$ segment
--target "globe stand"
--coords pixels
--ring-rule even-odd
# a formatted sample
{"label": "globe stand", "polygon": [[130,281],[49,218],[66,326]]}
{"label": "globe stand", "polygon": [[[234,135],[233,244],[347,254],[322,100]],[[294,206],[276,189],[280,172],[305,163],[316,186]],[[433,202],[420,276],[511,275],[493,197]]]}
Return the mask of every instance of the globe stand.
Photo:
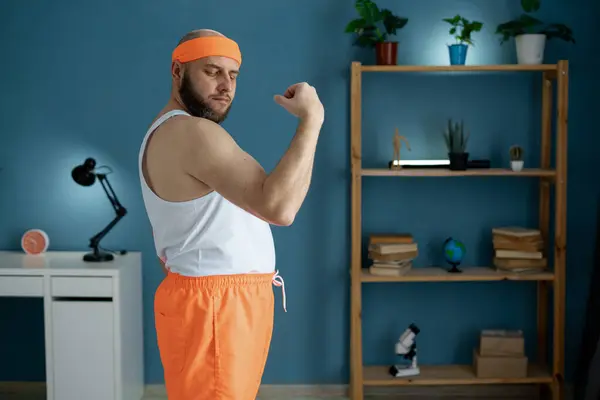
{"label": "globe stand", "polygon": [[[462,262],[465,252],[466,252],[465,247],[460,241],[455,240],[451,237],[448,237],[444,242],[444,249],[445,261],[453,267],[447,271],[449,273],[462,273],[463,271],[457,268]],[[456,253],[457,250],[460,253]]]}
{"label": "globe stand", "polygon": [[452,268],[449,270],[447,271],[450,273],[461,273],[464,272],[456,267],[460,264],[452,263],[451,262]]}

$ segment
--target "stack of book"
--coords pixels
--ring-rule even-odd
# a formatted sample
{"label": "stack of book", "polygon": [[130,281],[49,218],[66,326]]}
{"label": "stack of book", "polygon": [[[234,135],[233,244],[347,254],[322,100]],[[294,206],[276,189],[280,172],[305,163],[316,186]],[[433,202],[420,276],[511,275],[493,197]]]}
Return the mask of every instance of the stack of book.
{"label": "stack of book", "polygon": [[547,269],[547,260],[544,255],[544,240],[539,230],[522,227],[499,227],[492,229],[493,241],[493,245],[495,252],[493,263],[498,270],[517,273],[538,272]]}
{"label": "stack of book", "polygon": [[368,256],[372,263],[369,269],[370,273],[377,275],[397,276],[406,274],[412,268],[412,262],[418,255],[418,247],[411,234],[403,234],[376,234],[370,236],[368,252]]}
{"label": "stack of book", "polygon": [[523,332],[520,330],[483,330],[480,335],[479,348],[475,348],[473,361],[476,378],[494,378],[499,379],[524,378],[527,376],[528,364],[528,358],[525,354],[525,344]]}

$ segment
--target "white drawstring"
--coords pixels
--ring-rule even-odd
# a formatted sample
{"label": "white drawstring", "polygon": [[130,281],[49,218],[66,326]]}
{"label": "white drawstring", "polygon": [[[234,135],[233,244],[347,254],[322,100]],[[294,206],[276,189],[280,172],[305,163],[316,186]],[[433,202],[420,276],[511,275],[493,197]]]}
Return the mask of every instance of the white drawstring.
{"label": "white drawstring", "polygon": [[287,312],[286,305],[286,296],[283,278],[279,275],[279,271],[275,271],[272,281],[275,286],[282,287],[283,305],[284,311]]}

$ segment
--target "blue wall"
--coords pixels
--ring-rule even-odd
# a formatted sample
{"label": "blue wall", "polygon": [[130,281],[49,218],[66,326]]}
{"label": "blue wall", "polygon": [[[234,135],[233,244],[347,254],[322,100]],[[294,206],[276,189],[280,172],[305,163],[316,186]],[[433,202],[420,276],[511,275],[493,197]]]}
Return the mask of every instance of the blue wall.
{"label": "blue wall", "polygon": [[[354,59],[372,63],[372,58],[351,45],[351,37],[343,33],[344,25],[355,16],[353,1],[305,0],[301,2],[261,1],[107,1],[63,0],[28,4],[15,0],[4,0],[0,20],[2,59],[0,66],[0,152],[1,212],[0,249],[19,249],[19,237],[27,228],[42,228],[49,233],[53,250],[86,250],[87,240],[112,218],[112,211],[99,187],[80,188],[70,180],[70,169],[90,155],[115,169],[111,182],[130,213],[105,240],[105,247],[143,251],[146,382],[162,383],[162,372],[153,329],[152,296],[163,275],[154,255],[150,227],[144,213],[137,173],[138,145],[149,123],[170,95],[170,53],[181,34],[202,26],[219,30],[238,40],[245,55],[235,106],[226,126],[240,144],[271,171],[291,140],[297,122],[271,100],[292,83],[305,80],[316,86],[326,109],[326,120],[318,147],[312,188],[292,228],[274,228],[280,270],[286,281],[289,313],[277,307],[274,337],[264,383],[344,383],[348,379],[350,190],[349,185],[349,67]],[[471,131],[471,154],[477,158],[490,158],[499,166],[507,165],[507,147],[517,141],[525,146],[527,165],[538,163],[540,75],[382,75],[364,76],[364,163],[368,166],[383,166],[391,156],[391,139],[396,125],[409,140],[413,151],[403,157],[442,157],[445,152],[440,135],[447,117],[463,118]],[[413,320],[421,326],[420,357],[421,363],[469,363],[479,329],[490,327],[525,328],[529,353],[534,356],[535,318],[535,283],[459,283],[455,284],[365,285],[364,294],[365,363],[391,363],[396,336]],[[422,248],[417,265],[439,263],[439,245],[450,234],[468,244],[467,263],[484,264],[490,255],[490,230],[493,225],[535,223],[537,216],[536,180],[492,178],[404,180],[367,177],[364,183],[364,234],[377,231],[411,231]],[[599,7],[590,0],[563,1],[543,0],[543,18],[573,25],[579,44],[548,43],[547,62],[567,57],[571,61],[568,230],[567,373],[574,372],[592,262],[595,213],[598,185],[588,185],[597,175],[593,157],[600,141],[591,125],[597,109],[595,71],[598,67],[596,17]],[[411,19],[400,35],[399,62],[415,64],[447,64],[447,25],[440,20],[457,13],[486,22],[486,31],[475,35],[478,46],[470,50],[469,61],[480,63],[515,62],[513,43],[499,46],[493,27],[519,13],[519,0],[423,0],[419,2],[380,0],[379,4]],[[20,359],[16,364],[0,362],[0,380],[40,380],[44,378],[43,333],[40,301],[1,300],[0,359]]]}

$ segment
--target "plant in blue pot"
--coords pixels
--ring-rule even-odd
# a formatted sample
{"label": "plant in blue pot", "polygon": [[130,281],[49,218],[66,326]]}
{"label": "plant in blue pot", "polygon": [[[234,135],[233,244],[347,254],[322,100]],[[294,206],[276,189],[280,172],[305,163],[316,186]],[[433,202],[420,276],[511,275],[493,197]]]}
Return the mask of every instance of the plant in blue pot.
{"label": "plant in blue pot", "polygon": [[465,65],[469,45],[473,46],[472,33],[481,31],[484,23],[477,21],[470,21],[458,14],[451,18],[445,18],[442,20],[452,25],[448,33],[456,39],[456,43],[448,45],[449,50],[450,64],[453,65]]}

